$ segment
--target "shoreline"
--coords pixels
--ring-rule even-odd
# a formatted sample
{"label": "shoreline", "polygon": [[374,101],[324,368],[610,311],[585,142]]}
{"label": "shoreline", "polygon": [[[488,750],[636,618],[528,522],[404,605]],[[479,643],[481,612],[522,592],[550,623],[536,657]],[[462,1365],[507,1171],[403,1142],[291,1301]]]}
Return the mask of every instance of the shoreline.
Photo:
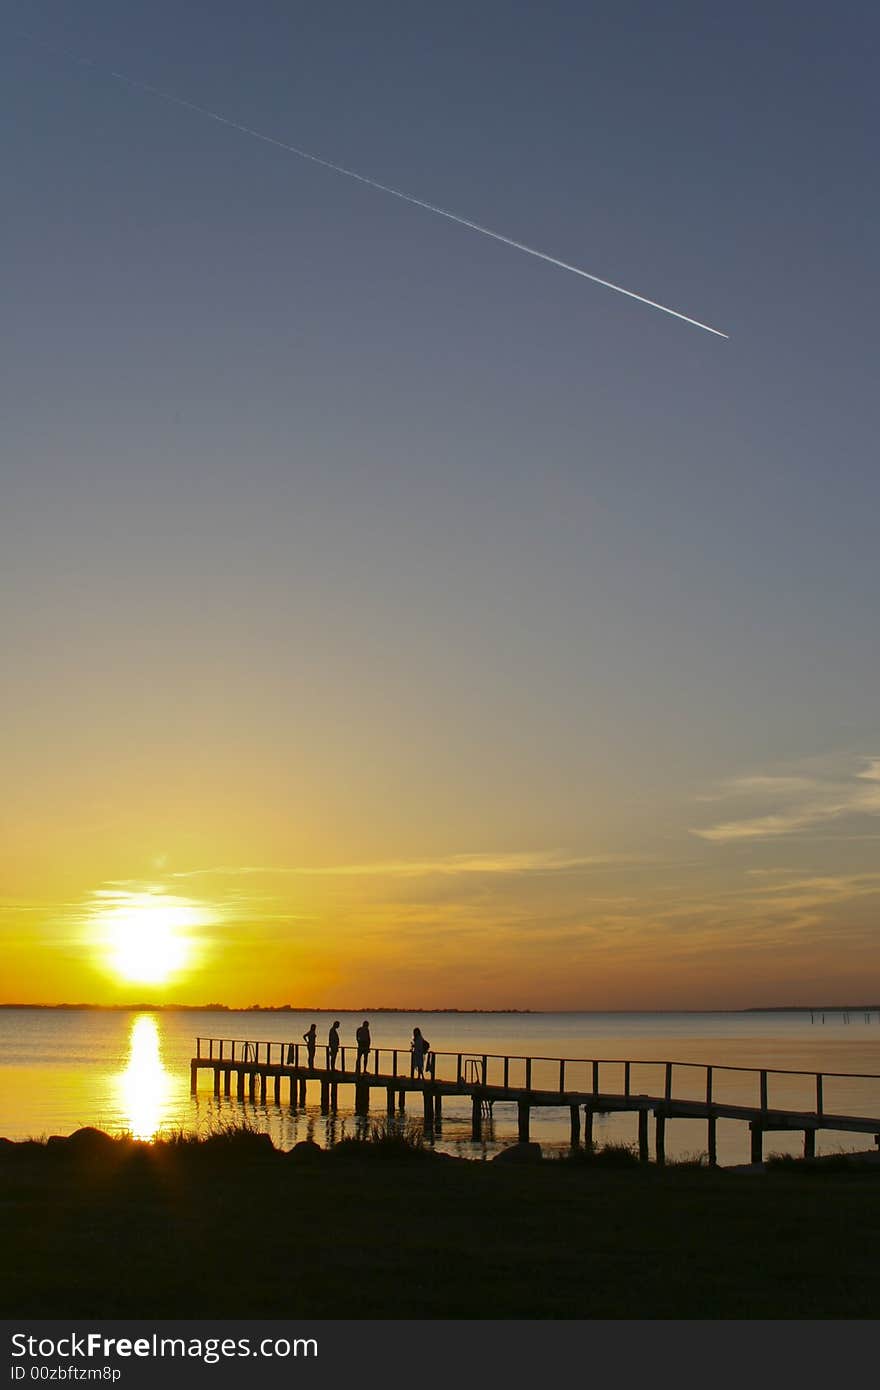
{"label": "shoreline", "polygon": [[427,1015],[526,1016],[532,1017],[579,1016],[611,1017],[704,1016],[746,1014],[809,1013],[880,1014],[880,1004],[805,1004],[698,1009],[675,1008],[635,1009],[534,1009],[517,1007],[490,1009],[457,1007],[391,1006],[334,1007],[299,1005],[269,1005],[235,1006],[220,1003],[206,1004],[173,1004],[144,1002],[104,1004],[90,1003],[38,1003],[0,1002],[0,1010],[19,1011],[87,1012],[127,1012],[269,1014]]}

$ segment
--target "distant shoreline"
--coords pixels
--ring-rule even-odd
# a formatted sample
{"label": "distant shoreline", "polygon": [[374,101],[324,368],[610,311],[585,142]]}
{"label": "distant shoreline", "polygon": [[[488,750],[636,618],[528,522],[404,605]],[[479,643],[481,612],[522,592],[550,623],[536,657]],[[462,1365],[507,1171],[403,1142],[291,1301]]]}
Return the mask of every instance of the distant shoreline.
{"label": "distant shoreline", "polygon": [[233,1006],[217,1003],[201,1005],[165,1004],[143,1001],[131,1003],[109,1004],[81,1003],[0,1003],[0,1010],[128,1012],[205,1012],[286,1014],[334,1014],[339,1013],[371,1015],[386,1014],[459,1014],[536,1016],[549,1015],[632,1015],[690,1015],[780,1013],[863,1013],[880,1012],[880,1003],[848,1004],[813,1004],[704,1009],[665,1008],[649,1009],[561,1009],[428,1007],[366,1006],[351,1008],[299,1005],[267,1006]]}

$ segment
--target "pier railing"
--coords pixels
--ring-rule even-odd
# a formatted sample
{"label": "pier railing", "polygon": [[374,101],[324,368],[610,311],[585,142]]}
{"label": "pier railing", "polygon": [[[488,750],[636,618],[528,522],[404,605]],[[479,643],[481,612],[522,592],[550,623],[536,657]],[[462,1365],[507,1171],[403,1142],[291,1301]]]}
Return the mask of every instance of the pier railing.
{"label": "pier railing", "polygon": [[[741,1104],[765,1111],[784,1107],[813,1112],[819,1118],[828,1112],[829,1086],[835,1091],[833,1110],[840,1114],[854,1083],[880,1083],[880,1074],[765,1068],[676,1060],[599,1058],[562,1058],[469,1052],[430,1051],[425,1059],[424,1078],[459,1086],[560,1094],[560,1098],[573,1093],[631,1098],[643,1094],[661,1095],[666,1101]],[[308,1069],[308,1045],[303,1042],[210,1038],[196,1038],[196,1060],[226,1065]],[[411,1076],[411,1049],[371,1047],[364,1071],[382,1080],[405,1079]],[[358,1048],[349,1045],[341,1046],[335,1058],[335,1071],[354,1072]],[[329,1049],[322,1043],[314,1049],[314,1069],[330,1069]],[[880,1084],[869,1088],[875,1095],[874,1114],[880,1109]],[[792,1108],[793,1092],[799,1102]]]}

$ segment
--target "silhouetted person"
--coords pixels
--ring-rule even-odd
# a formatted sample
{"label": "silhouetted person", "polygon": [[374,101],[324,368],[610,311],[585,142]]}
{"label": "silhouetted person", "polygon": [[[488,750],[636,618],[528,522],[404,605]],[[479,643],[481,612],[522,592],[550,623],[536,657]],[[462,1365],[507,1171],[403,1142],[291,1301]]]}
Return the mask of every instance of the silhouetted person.
{"label": "silhouetted person", "polygon": [[423,1036],[419,1027],[414,1027],[411,1045],[411,1077],[424,1078],[424,1066],[429,1047],[428,1041]]}
{"label": "silhouetted person", "polygon": [[338,1030],[340,1025],[338,1020],[333,1022],[328,1034],[328,1049],[327,1047],[329,1069],[336,1070],[336,1060],[340,1045],[339,1034]]}
{"label": "silhouetted person", "polygon": [[314,1068],[316,1045],[316,1025],[314,1022],[303,1036],[303,1038],[307,1046],[307,1063],[309,1070]]}
{"label": "silhouetted person", "polygon": [[369,1022],[365,1019],[360,1027],[356,1030],[357,1052],[355,1069],[357,1073],[360,1069],[363,1061],[363,1072],[367,1071],[371,1041]]}

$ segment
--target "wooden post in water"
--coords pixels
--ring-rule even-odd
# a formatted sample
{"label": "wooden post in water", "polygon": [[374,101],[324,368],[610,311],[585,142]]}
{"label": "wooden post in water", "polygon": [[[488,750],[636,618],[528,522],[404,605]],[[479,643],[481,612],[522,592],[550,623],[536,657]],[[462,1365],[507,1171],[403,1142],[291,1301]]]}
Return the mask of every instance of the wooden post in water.
{"label": "wooden post in water", "polygon": [[243,1068],[239,1065],[237,1072],[237,1097],[238,1101],[243,1101],[245,1097],[245,1074]]}
{"label": "wooden post in water", "polygon": [[335,1081],[331,1083],[330,1090],[330,1104],[333,1111],[337,1110],[338,1104],[338,1085]]}
{"label": "wooden post in water", "polygon": [[665,1165],[665,1131],[666,1117],[664,1113],[658,1110],[655,1114],[655,1152],[656,1162],[659,1167]]}
{"label": "wooden post in water", "polygon": [[435,1125],[439,1127],[442,1121],[442,1093],[436,1089],[434,1097],[434,1117]]}
{"label": "wooden post in water", "polygon": [[804,1142],[803,1155],[805,1159],[811,1159],[815,1158],[816,1144],[816,1130],[811,1128],[804,1131]]}
{"label": "wooden post in water", "polygon": [[520,1143],[525,1143],[529,1142],[530,1113],[530,1104],[526,1101],[521,1100],[517,1102],[518,1112],[518,1138]]}
{"label": "wooden post in water", "polygon": [[393,1086],[388,1086],[386,1089],[386,1112],[388,1116],[393,1116],[395,1112],[395,1091]]}
{"label": "wooden post in water", "polygon": [[423,1120],[425,1131],[429,1133],[433,1133],[434,1117],[433,1097],[427,1087],[424,1087],[422,1092],[423,1098]]}
{"label": "wooden post in water", "polygon": [[257,1079],[256,1072],[250,1069],[248,1076],[248,1085],[249,1101],[253,1104],[256,1098],[256,1083]]}
{"label": "wooden post in water", "polygon": [[754,1165],[763,1162],[763,1129],[758,1121],[750,1121],[751,1143],[751,1161]]}
{"label": "wooden post in water", "polygon": [[274,1078],[274,1103],[277,1107],[281,1102],[281,1077],[280,1073],[276,1072]]}
{"label": "wooden post in water", "polygon": [[299,1081],[299,1107],[305,1107],[307,1094],[306,1085],[306,1079],[302,1076]]}
{"label": "wooden post in water", "polygon": [[355,1113],[366,1116],[369,1112],[369,1095],[370,1089],[368,1084],[359,1077],[355,1085]]}
{"label": "wooden post in water", "polygon": [[717,1117],[711,1114],[708,1119],[708,1134],[707,1138],[708,1148],[708,1162],[710,1166],[717,1166]]}
{"label": "wooden post in water", "polygon": [[482,1127],[482,1114],[481,1101],[479,1095],[472,1095],[472,1140],[476,1142],[481,1139]]}
{"label": "wooden post in water", "polygon": [[401,1089],[398,1094],[398,1108],[400,1112],[405,1112],[406,1106],[406,1090]]}
{"label": "wooden post in water", "polygon": [[594,1111],[592,1105],[584,1105],[584,1148],[587,1153],[592,1153],[594,1141],[593,1129],[594,1121]]}
{"label": "wooden post in water", "polygon": [[231,1084],[232,1072],[231,1067],[226,1066],[224,1073],[224,1096],[229,1099],[231,1092]]}
{"label": "wooden post in water", "polygon": [[196,1060],[194,1058],[191,1062],[191,1095],[197,1095],[197,1079],[198,1069]]}
{"label": "wooden post in water", "polygon": [[215,1097],[220,1097],[221,1074],[219,1066],[215,1066],[213,1070],[213,1092]]}
{"label": "wooden post in water", "polygon": [[329,1113],[330,1090],[330,1081],[325,1076],[320,1083],[320,1113],[325,1114]]}
{"label": "wooden post in water", "polygon": [[570,1105],[570,1119],[571,1123],[570,1134],[570,1143],[572,1148],[578,1148],[580,1141],[580,1110],[577,1104]]}
{"label": "wooden post in water", "polygon": [[640,1162],[645,1163],[649,1162],[648,1123],[648,1111],[645,1109],[640,1109],[638,1113],[638,1134],[639,1156]]}
{"label": "wooden post in water", "polygon": [[267,1073],[264,1071],[260,1073],[260,1104],[265,1106],[267,1098],[267,1090],[268,1078]]}

